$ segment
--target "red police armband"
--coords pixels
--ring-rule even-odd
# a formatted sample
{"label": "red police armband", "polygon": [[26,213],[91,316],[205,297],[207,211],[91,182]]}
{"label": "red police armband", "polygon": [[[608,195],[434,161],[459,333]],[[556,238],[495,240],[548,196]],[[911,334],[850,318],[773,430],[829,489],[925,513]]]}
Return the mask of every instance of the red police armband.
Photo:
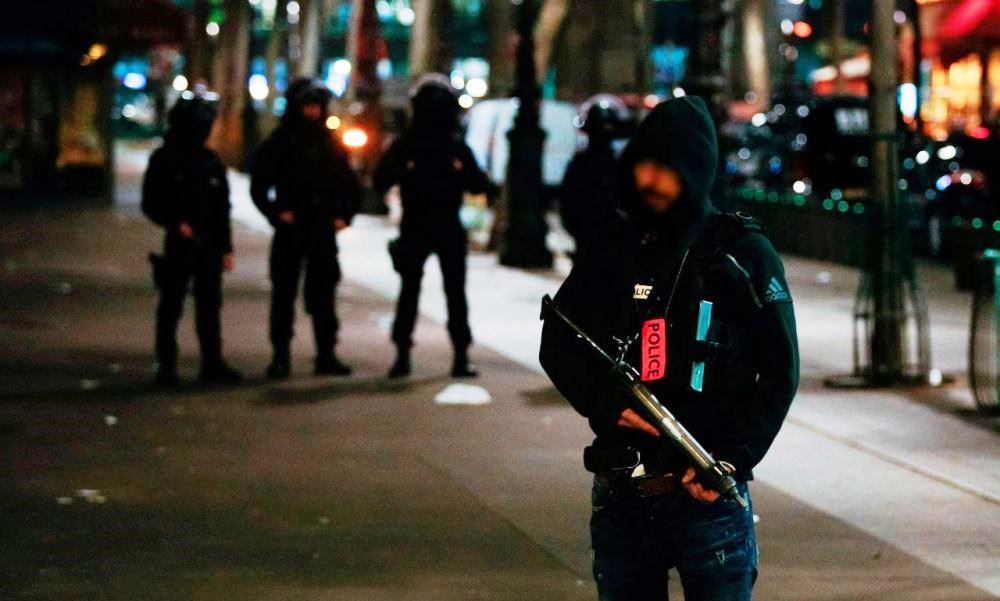
{"label": "red police armband", "polygon": [[646,382],[660,380],[666,375],[667,363],[667,332],[666,321],[663,317],[645,321],[642,327],[642,343],[641,380]]}

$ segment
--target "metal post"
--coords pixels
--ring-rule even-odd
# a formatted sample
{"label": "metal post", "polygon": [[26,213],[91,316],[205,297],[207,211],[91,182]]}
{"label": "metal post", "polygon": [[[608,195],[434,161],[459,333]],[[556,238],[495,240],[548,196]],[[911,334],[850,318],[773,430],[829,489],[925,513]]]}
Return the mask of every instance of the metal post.
{"label": "metal post", "polygon": [[[894,15],[895,3],[872,0],[870,97],[871,167],[872,174],[871,201],[873,217],[870,223],[869,244],[866,267],[862,274],[854,309],[855,331],[855,365],[853,374],[829,378],[825,383],[835,387],[871,387],[922,384],[941,384],[951,380],[931,368],[927,310],[908,243],[898,187],[898,111],[896,98],[898,80]],[[860,357],[862,349],[868,357]]]}
{"label": "metal post", "polygon": [[903,226],[900,213],[896,187],[898,154],[897,149],[897,114],[896,91],[898,82],[895,38],[894,3],[873,1],[872,6],[872,51],[870,84],[872,145],[872,197],[879,217],[875,234],[875,247],[873,254],[874,327],[871,350],[873,379],[891,381],[899,378],[903,372],[901,343],[902,333],[901,254],[900,231]]}
{"label": "metal post", "polygon": [[546,246],[547,225],[544,219],[542,201],[542,156],[545,133],[540,126],[540,90],[537,82],[534,54],[533,31],[538,12],[537,0],[521,0],[518,6],[517,25],[519,40],[517,54],[517,96],[519,104],[514,126],[508,134],[510,150],[504,192],[508,208],[508,219],[500,251],[500,263],[508,266],[534,268],[549,268],[552,264],[552,255]]}

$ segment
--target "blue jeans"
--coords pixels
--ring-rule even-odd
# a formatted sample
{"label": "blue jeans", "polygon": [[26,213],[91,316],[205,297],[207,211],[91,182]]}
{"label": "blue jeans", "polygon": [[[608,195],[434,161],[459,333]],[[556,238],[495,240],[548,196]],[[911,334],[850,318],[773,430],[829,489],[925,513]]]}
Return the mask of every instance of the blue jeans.
{"label": "blue jeans", "polygon": [[594,553],[593,571],[600,601],[666,601],[668,597],[668,569],[676,568],[680,576],[686,601],[749,601],[757,572],[757,550],[749,494],[745,483],[738,484],[741,495],[749,502],[746,510],[730,499],[722,498],[711,504],[697,501],[685,491],[645,499],[613,491],[595,481],[592,494],[591,536]]}

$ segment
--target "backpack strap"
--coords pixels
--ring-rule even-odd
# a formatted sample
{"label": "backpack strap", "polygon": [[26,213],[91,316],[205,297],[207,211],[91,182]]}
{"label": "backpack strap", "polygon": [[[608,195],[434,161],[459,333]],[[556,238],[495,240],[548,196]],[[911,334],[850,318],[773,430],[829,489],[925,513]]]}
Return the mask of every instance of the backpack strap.
{"label": "backpack strap", "polygon": [[746,234],[756,233],[766,236],[766,229],[762,222],[746,213],[740,212],[717,214],[708,224],[692,246],[694,258],[702,262],[710,260],[725,253]]}

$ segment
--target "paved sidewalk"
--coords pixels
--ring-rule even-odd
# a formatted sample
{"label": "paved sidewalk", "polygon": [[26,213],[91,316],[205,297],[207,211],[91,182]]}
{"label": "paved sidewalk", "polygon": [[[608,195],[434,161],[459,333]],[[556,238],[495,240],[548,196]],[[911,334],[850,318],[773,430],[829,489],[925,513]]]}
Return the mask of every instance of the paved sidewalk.
{"label": "paved sidewalk", "polygon": [[[307,321],[300,314],[293,380],[276,384],[259,378],[267,362],[266,228],[247,204],[244,177],[233,176],[238,269],[227,278],[224,330],[228,355],[251,376],[244,386],[204,389],[190,383],[169,394],[149,388],[153,292],[144,253],[157,247],[159,235],[127,201],[117,209],[53,210],[0,213],[0,591],[0,599],[324,600],[594,599],[588,548],[588,477],[580,465],[580,449],[591,440],[586,426],[537,370],[538,297],[555,289],[564,271],[530,273],[498,267],[490,255],[471,256],[469,286],[478,365],[494,402],[480,407],[445,407],[431,400],[450,383],[439,274],[428,264],[412,381],[392,384],[383,377],[392,359],[387,330],[397,285],[383,248],[393,226],[380,219],[364,218],[341,236],[345,274],[338,301],[344,325],[341,352],[357,371],[346,380],[313,378],[308,371],[312,350]],[[849,314],[856,274],[824,264],[788,259],[789,279],[797,304],[806,377],[790,418],[753,486],[763,563],[755,599],[796,601],[872,600],[979,601],[1000,596],[998,420],[978,417],[961,382],[950,389],[845,393],[822,388],[820,379],[849,367]],[[961,372],[970,299],[950,289],[946,273],[932,268],[923,275],[929,286],[936,360],[946,371]],[[182,371],[189,380],[198,370],[189,318],[181,329]],[[124,157],[141,169],[144,154]]]}
{"label": "paved sidewalk", "polygon": [[[796,303],[803,367],[802,388],[782,434],[758,471],[760,481],[991,592],[1000,596],[1000,447],[997,442],[1000,420],[977,416],[965,380],[971,295],[954,290],[950,270],[925,264],[920,273],[930,307],[932,351],[936,367],[957,378],[955,386],[895,391],[847,391],[826,389],[821,382],[826,376],[851,371],[851,314],[858,272],[823,262],[787,257],[788,278]],[[538,317],[540,296],[554,292],[570,266],[562,260],[553,271],[531,273],[499,266],[494,255],[472,255],[468,281],[473,330],[479,343],[535,371],[540,371],[536,358],[540,328]],[[399,285],[383,249],[396,230],[386,219],[361,217],[356,227],[340,236],[345,276],[392,299]],[[430,263],[421,302],[422,313],[440,323],[446,319],[440,272]],[[251,207],[236,201],[237,215],[248,226],[268,231]]]}

